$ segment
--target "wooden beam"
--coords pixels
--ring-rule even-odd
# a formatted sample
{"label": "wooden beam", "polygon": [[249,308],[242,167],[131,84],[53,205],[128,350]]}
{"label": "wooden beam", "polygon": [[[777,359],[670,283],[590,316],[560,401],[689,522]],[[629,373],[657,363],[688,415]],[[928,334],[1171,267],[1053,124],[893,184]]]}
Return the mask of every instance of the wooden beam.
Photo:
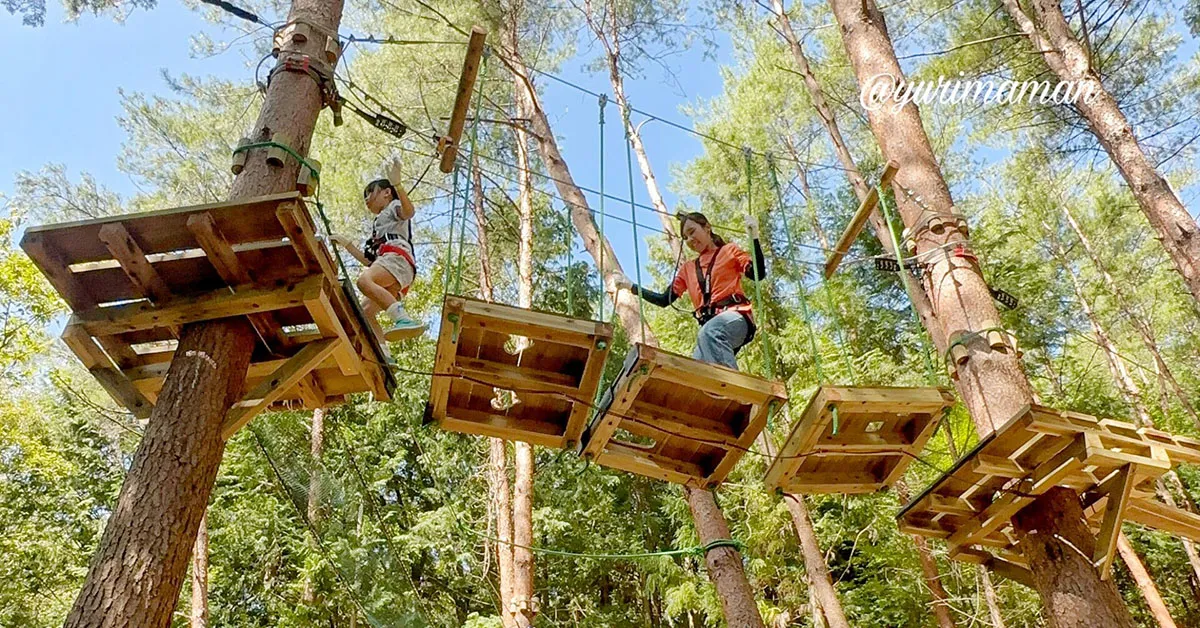
{"label": "wooden beam", "polygon": [[93,340],[87,332],[77,325],[68,323],[61,337],[92,375],[116,402],[123,406],[139,419],[148,419],[154,404],[134,386],[132,382],[116,369],[109,358]]}
{"label": "wooden beam", "polygon": [[827,493],[850,494],[864,494],[876,492],[880,487],[880,477],[864,471],[856,471],[851,473],[841,472],[796,473],[791,479],[787,480],[783,491],[794,494],[822,494]]}
{"label": "wooden beam", "polygon": [[171,326],[181,326],[188,323],[240,316],[255,313],[303,306],[305,301],[320,291],[323,279],[319,276],[310,276],[296,283],[276,288],[255,288],[233,293],[226,288],[201,295],[175,298],[159,307],[144,303],[137,303],[82,311],[75,314],[75,321],[92,335],[101,336]]}
{"label": "wooden beam", "polygon": [[316,378],[315,366],[314,369],[296,383],[295,388],[296,395],[303,401],[307,409],[315,409],[325,407],[327,397]]}
{"label": "wooden beam", "polygon": [[1101,580],[1108,578],[1117,547],[1118,537],[1133,486],[1134,465],[1127,463],[1106,485],[1107,503],[1096,543],[1093,564],[1098,568]]}
{"label": "wooden beam", "polygon": [[92,296],[86,285],[79,282],[70,269],[69,263],[53,245],[44,241],[43,234],[35,232],[32,228],[25,233],[21,243],[22,249],[35,263],[72,310],[88,309],[96,306],[97,302]]}
{"label": "wooden beam", "polygon": [[578,394],[590,403],[575,403],[569,416],[565,434],[564,446],[571,448],[578,444],[592,411],[590,401],[596,398],[595,394],[601,380],[611,344],[611,336],[604,336],[593,339],[593,348],[589,351],[586,364],[578,385]]}
{"label": "wooden beam", "polygon": [[888,188],[900,165],[894,161],[889,161],[886,165],[880,181],[878,187],[872,186],[866,198],[862,202],[844,231],[839,238],[827,260],[824,270],[825,279],[832,277],[841,261],[867,222],[870,215],[878,203],[878,188]]}
{"label": "wooden beam", "polygon": [[494,437],[509,440],[518,440],[548,447],[561,447],[563,442],[562,432],[563,427],[554,423],[538,419],[517,418],[510,415],[503,415],[490,412],[455,408],[450,415],[440,418],[439,423],[443,429],[456,432]]}
{"label": "wooden beam", "polygon": [[[738,440],[730,426],[709,418],[670,409],[666,409],[643,402],[635,400],[625,414],[636,418],[654,428],[660,427],[675,436],[703,441],[708,444],[727,447]],[[622,421],[621,427],[627,429],[626,425],[632,421]]]}
{"label": "wooden beam", "polygon": [[613,399],[604,412],[597,415],[585,436],[586,442],[581,455],[588,459],[596,459],[605,449],[622,420],[620,416],[626,414],[655,370],[655,365],[639,354],[645,347],[637,345],[639,356],[628,371],[618,377],[613,386]]}
{"label": "wooden beam", "polygon": [[464,63],[457,89],[449,126],[439,167],[441,172],[448,173],[453,171],[455,161],[475,83],[481,63],[487,31],[480,26],[476,25],[472,27],[467,47]]}
{"label": "wooden beam", "polygon": [[450,371],[456,376],[472,378],[473,383],[483,382],[497,388],[532,393],[562,394],[564,401],[573,402],[578,396],[575,379],[568,375],[515,366],[484,359],[460,357]]}
{"label": "wooden beam", "polygon": [[206,212],[188,217],[187,227],[208,257],[208,261],[226,283],[232,286],[239,286],[243,284],[254,283],[254,275],[238,261],[237,254],[225,239],[211,213]]}
{"label": "wooden beam", "polygon": [[300,380],[332,353],[338,344],[335,339],[323,339],[304,346],[296,355],[289,359],[268,378],[259,384],[227,413],[222,430],[223,437],[228,440],[257,414],[282,397]]}
{"label": "wooden beam", "polygon": [[980,453],[975,456],[971,463],[972,470],[982,475],[997,475],[1008,478],[1021,478],[1027,473],[1016,461],[998,456]]}
{"label": "wooden beam", "polygon": [[137,289],[152,302],[160,305],[170,300],[172,296],[171,290],[155,270],[140,247],[134,240],[122,223],[109,223],[100,228],[98,232],[98,238],[106,247]]}
{"label": "wooden beam", "polygon": [[1126,515],[1127,519],[1151,528],[1173,534],[1200,543],[1200,515],[1190,513],[1179,508],[1175,508],[1150,500],[1134,500],[1127,506]]}
{"label": "wooden beam", "polygon": [[326,287],[321,290],[315,297],[304,302],[306,308],[323,337],[339,339],[339,346],[334,355],[342,374],[351,375],[362,373],[364,369],[361,358],[351,343],[345,330],[332,307]]}
{"label": "wooden beam", "polygon": [[617,442],[610,441],[604,451],[595,461],[604,466],[664,480],[670,482],[703,488],[706,483],[707,472],[697,464],[654,454]]}

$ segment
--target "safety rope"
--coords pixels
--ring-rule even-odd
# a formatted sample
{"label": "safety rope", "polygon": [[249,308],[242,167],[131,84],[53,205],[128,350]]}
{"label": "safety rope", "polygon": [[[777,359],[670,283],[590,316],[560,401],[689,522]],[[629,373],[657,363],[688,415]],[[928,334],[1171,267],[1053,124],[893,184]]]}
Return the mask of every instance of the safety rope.
{"label": "safety rope", "polygon": [[[632,150],[631,123],[629,119],[628,104],[624,110],[624,121],[626,145],[627,169],[627,175],[630,197],[630,211],[633,234],[633,245],[635,260],[635,273],[638,286],[642,285],[640,258],[640,242],[637,234],[636,207],[633,202],[634,194],[634,183],[632,167]],[[640,329],[642,338],[646,338],[646,325],[644,311],[643,299],[637,298]]]}
{"label": "safety rope", "polygon": [[718,539],[702,545],[684,548],[651,552],[621,553],[605,553],[573,552],[519,544],[512,541],[500,539],[467,527],[460,525],[460,529],[483,539],[540,554],[577,558],[583,558],[607,560],[617,560],[640,559],[686,555],[704,558],[710,550],[722,547],[730,547],[740,552],[744,553],[746,545],[737,539]]}
{"label": "safety rope", "polygon": [[[452,180],[451,207],[449,222],[450,226],[447,246],[446,257],[444,264],[444,283],[443,294],[449,294],[450,290],[451,264],[453,255],[454,243],[454,227],[456,218],[459,186],[458,184],[460,171],[460,166],[456,163],[454,168]],[[464,205],[464,214],[467,208]]]}
{"label": "safety rope", "polygon": [[[775,379],[774,352],[770,334],[765,303],[762,296],[760,275],[757,261],[754,257],[754,240],[751,244],[751,262],[754,278],[755,303],[763,339],[766,371],[769,379]],[[751,220],[758,220],[755,216],[752,203],[753,173],[752,161],[753,153],[747,146],[744,150],[746,177],[746,192],[747,214]]]}
{"label": "safety rope", "polygon": [[[876,185],[879,206],[887,228],[901,273],[908,273],[898,231],[899,227],[893,219],[893,214],[887,202],[882,186]],[[937,379],[932,360],[930,356],[928,347],[923,340],[918,340],[921,347],[921,353],[926,373],[926,379],[928,384],[932,385],[936,384]],[[912,317],[920,329],[921,321],[915,307],[915,295],[909,294],[910,301],[914,303],[912,310]],[[901,283],[907,294],[910,289],[909,282],[902,274]]]}

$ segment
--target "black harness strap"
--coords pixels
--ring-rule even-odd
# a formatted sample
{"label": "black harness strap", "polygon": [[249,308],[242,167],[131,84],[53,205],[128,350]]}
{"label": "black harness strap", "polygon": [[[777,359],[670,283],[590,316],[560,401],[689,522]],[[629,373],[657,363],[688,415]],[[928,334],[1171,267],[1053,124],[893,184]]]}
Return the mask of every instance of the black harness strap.
{"label": "black harness strap", "polygon": [[[701,288],[702,304],[692,313],[698,323],[702,326],[729,307],[750,302],[742,295],[733,295],[715,304],[711,302],[712,294],[711,283],[712,273],[718,256],[725,245],[720,245],[713,254],[708,265],[707,273],[703,273],[699,257],[695,261],[697,280]],[[735,353],[752,340],[756,332],[756,326],[752,318],[745,312],[740,312],[748,326],[747,336],[742,344],[734,349]]]}

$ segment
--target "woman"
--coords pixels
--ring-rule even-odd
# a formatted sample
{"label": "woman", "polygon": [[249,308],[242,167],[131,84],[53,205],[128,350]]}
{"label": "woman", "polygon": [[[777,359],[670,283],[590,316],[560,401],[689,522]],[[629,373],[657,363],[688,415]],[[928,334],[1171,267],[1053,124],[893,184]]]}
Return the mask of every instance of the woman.
{"label": "woman", "polygon": [[765,275],[765,262],[759,239],[758,226],[752,215],[747,217],[746,228],[753,240],[755,258],[752,264],[750,256],[735,244],[728,243],[712,231],[711,224],[701,212],[678,214],[681,224],[681,234],[690,249],[698,253],[698,258],[680,267],[666,293],[652,292],[636,285],[623,275],[616,279],[614,286],[630,290],[648,302],[661,307],[668,307],[686,291],[696,308],[693,315],[701,326],[693,356],[697,360],[718,364],[736,369],[736,352],[753,338],[755,331],[751,305],[742,288],[741,277],[762,279]]}

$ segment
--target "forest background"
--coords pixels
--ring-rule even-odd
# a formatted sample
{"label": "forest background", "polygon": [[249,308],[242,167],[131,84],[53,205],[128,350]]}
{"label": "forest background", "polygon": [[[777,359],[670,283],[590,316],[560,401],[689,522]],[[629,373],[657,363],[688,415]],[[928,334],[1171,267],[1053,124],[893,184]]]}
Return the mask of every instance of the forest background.
{"label": "forest background", "polygon": [[[624,52],[616,68],[667,210],[702,209],[733,239],[746,244],[740,220],[748,209],[762,221],[771,272],[760,311],[767,322],[758,342],[742,355],[742,370],[765,374],[765,335],[793,399],[804,399],[818,383],[817,362],[830,382],[889,385],[948,384],[947,371],[914,319],[896,275],[876,272],[870,258],[882,249],[864,237],[835,281],[821,282],[816,268],[858,202],[836,158],[770,2],[464,2],[350,1],[342,32],[420,40],[406,45],[355,44],[341,66],[344,77],[414,130],[399,141],[350,116],[340,128],[323,115],[311,153],[324,164],[322,199],[339,232],[362,234],[361,188],[390,154],[401,154],[417,189],[419,274],[411,309],[434,320],[447,282],[474,296],[487,276],[498,301],[516,303],[519,291],[520,191],[513,82],[502,63],[490,62],[483,75],[476,162],[457,181],[427,168],[432,147],[418,135],[444,130],[462,53],[462,36],[447,25],[514,23],[543,102],[577,183],[598,191],[603,155],[606,199],[588,192],[620,260],[647,285],[664,286],[676,262],[639,164],[627,161],[622,115],[611,101],[601,132],[596,93],[614,94],[605,51],[594,33],[595,15],[615,15]],[[45,27],[18,26],[21,17],[37,16],[37,2],[5,1],[4,50],[33,54],[0,104],[9,122],[0,159],[0,300],[0,626],[60,626],[84,575],[143,428],[115,405],[55,338],[65,318],[62,304],[14,243],[27,225],[221,200],[231,180],[228,155],[262,103],[252,78],[271,34],[210,7],[109,3],[50,6]],[[207,518],[206,597],[183,591],[176,622],[217,626],[502,625],[488,442],[421,426],[434,341],[428,338],[393,348],[404,372],[394,404],[359,401],[326,412],[266,414],[230,442]],[[1130,420],[1143,413],[1172,433],[1200,434],[1197,308],[1106,155],[1073,111],[1050,106],[978,107],[968,104],[922,106],[924,123],[974,240],[988,282],[1021,299],[1002,321],[1020,340],[1024,366],[1044,404]],[[1190,209],[1196,208],[1200,3],[1091,1],[1064,5],[1142,143]],[[533,490],[533,546],[583,554],[655,552],[699,543],[679,489],[537,449]],[[721,607],[700,560],[689,555],[627,560],[534,554],[539,626],[721,625]],[[861,497],[813,496],[806,501],[843,614],[857,626],[936,626],[914,541],[895,529],[896,492]],[[881,6],[908,77],[1047,78],[1047,70],[998,5],[980,0],[901,0]],[[766,622],[777,627],[825,625],[786,506],[762,487],[763,458],[749,454],[718,493]],[[540,309],[598,317],[602,289],[542,162],[532,150],[533,304]],[[873,181],[882,168],[829,7],[796,3],[787,12],[859,164]],[[951,618],[959,625],[1039,626],[1039,603],[1031,590],[946,558],[934,544]],[[1177,538],[1126,525],[1126,532],[1179,626],[1200,626],[1200,577]],[[971,424],[960,407],[910,472],[906,482],[919,490],[973,443]],[[647,309],[647,322],[667,348],[689,354],[696,328],[684,311]],[[1160,625],[1130,573],[1118,562],[1114,578],[1140,623]],[[125,50],[129,59],[106,73],[84,60],[97,50]],[[1182,467],[1183,499],[1200,497],[1200,470]],[[268,21],[282,21],[284,5],[245,3]],[[448,219],[471,204],[461,248]],[[118,131],[94,114],[116,94]],[[466,193],[467,173],[477,170],[479,195]],[[777,442],[788,429],[783,418],[771,428]],[[116,152],[96,137],[121,137]],[[177,46],[195,33],[186,60]],[[748,177],[742,147],[755,151]],[[480,241],[492,252],[481,270]]]}

